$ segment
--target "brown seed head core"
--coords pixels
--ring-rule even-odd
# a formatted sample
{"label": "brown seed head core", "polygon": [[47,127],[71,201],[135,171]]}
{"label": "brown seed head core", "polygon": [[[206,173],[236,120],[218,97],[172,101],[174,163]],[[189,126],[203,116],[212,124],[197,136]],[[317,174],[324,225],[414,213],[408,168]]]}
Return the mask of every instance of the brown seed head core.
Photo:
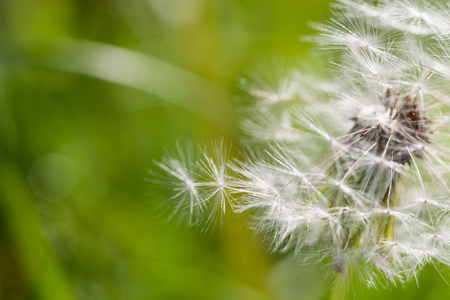
{"label": "brown seed head core", "polygon": [[424,145],[430,143],[429,135],[432,133],[428,125],[430,121],[425,115],[425,110],[423,105],[418,104],[417,96],[411,95],[402,96],[393,94],[389,88],[381,100],[384,107],[384,114],[381,116],[376,116],[377,112],[373,112],[375,122],[369,126],[365,120],[358,116],[352,119],[355,122],[353,127],[349,132],[346,144],[363,151],[370,149],[371,153],[384,159],[400,164],[410,164],[413,155],[419,158],[423,157],[422,156]]}

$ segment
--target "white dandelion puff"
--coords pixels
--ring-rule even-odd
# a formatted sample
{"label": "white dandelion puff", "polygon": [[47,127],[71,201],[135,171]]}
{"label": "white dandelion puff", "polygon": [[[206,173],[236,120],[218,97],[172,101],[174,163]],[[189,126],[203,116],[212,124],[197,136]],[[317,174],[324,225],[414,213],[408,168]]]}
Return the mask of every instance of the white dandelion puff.
{"label": "white dandelion puff", "polygon": [[228,153],[221,142],[216,144],[213,157],[203,150],[201,159],[195,162],[181,149],[178,156],[169,156],[156,164],[167,174],[174,195],[170,198],[174,213],[187,217],[191,225],[208,226],[229,208],[237,213],[250,212],[253,217],[253,228],[263,236],[273,251],[292,251],[301,262],[327,262],[333,272],[357,276],[369,286],[383,286],[415,280],[425,264],[450,264],[450,129],[449,125],[450,79],[450,7],[431,2],[412,0],[389,0],[383,1],[341,0],[336,3],[331,21],[323,25],[314,25],[320,34],[313,39],[326,54],[332,54],[330,78],[316,78],[298,71],[288,72],[276,83],[267,84],[267,80],[246,81],[246,90],[255,103],[246,107],[241,129],[247,147],[240,159],[228,159]]}

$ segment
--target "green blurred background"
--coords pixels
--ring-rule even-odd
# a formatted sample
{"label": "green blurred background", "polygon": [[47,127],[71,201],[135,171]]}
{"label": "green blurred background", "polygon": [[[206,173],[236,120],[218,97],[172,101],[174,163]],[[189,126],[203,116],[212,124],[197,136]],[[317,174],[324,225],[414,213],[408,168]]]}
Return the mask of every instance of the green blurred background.
{"label": "green blurred background", "polygon": [[[240,93],[238,81],[252,66],[275,57],[310,63],[311,45],[299,42],[298,36],[314,34],[307,23],[325,21],[329,16],[329,1],[263,0],[0,0],[0,299],[328,299],[330,279],[321,266],[299,266],[290,257],[267,253],[261,240],[245,227],[245,217],[226,215],[222,228],[207,233],[166,221],[159,204],[164,200],[146,180],[148,171],[167,149],[173,149],[176,141],[209,142],[212,138],[223,137],[238,149],[237,111],[236,98]],[[356,299],[447,299],[450,288],[432,267],[423,272],[419,282],[403,287],[375,290],[354,286]],[[442,276],[450,278],[444,269]]]}

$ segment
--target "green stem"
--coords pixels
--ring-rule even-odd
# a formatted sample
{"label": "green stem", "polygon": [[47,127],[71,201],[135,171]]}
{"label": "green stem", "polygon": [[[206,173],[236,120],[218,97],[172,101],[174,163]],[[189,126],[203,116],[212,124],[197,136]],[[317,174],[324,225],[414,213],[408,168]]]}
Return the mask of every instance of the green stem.
{"label": "green stem", "polygon": [[349,281],[351,277],[351,276],[350,272],[348,272],[344,274],[338,274],[333,286],[331,290],[330,300],[347,300],[349,296],[350,293],[349,288]]}

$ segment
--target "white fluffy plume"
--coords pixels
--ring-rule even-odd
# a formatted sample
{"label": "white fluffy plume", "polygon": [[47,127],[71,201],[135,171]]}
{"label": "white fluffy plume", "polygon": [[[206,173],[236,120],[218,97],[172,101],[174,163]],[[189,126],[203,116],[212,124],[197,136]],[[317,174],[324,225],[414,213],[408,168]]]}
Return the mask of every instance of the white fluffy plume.
{"label": "white fluffy plume", "polygon": [[433,2],[410,0],[390,0],[371,2],[352,0],[341,0],[336,3],[332,18],[327,23],[315,26],[319,33],[313,40],[333,58],[330,78],[317,78],[295,71],[287,75],[276,84],[269,84],[261,80],[247,82],[247,88],[254,105],[247,107],[241,126],[247,148],[245,158],[229,159],[222,143],[216,142],[215,156],[211,157],[204,151],[200,160],[194,161],[181,150],[180,155],[168,157],[157,164],[168,174],[164,181],[172,186],[175,195],[170,199],[175,212],[181,212],[193,225],[208,226],[231,203],[231,209],[238,213],[245,211],[253,213],[256,230],[263,234],[274,251],[292,250],[303,261],[327,261],[335,272],[360,274],[370,286],[376,282],[403,282],[416,278],[424,264],[450,264],[450,187],[450,162],[448,118],[450,96],[450,7]]}

